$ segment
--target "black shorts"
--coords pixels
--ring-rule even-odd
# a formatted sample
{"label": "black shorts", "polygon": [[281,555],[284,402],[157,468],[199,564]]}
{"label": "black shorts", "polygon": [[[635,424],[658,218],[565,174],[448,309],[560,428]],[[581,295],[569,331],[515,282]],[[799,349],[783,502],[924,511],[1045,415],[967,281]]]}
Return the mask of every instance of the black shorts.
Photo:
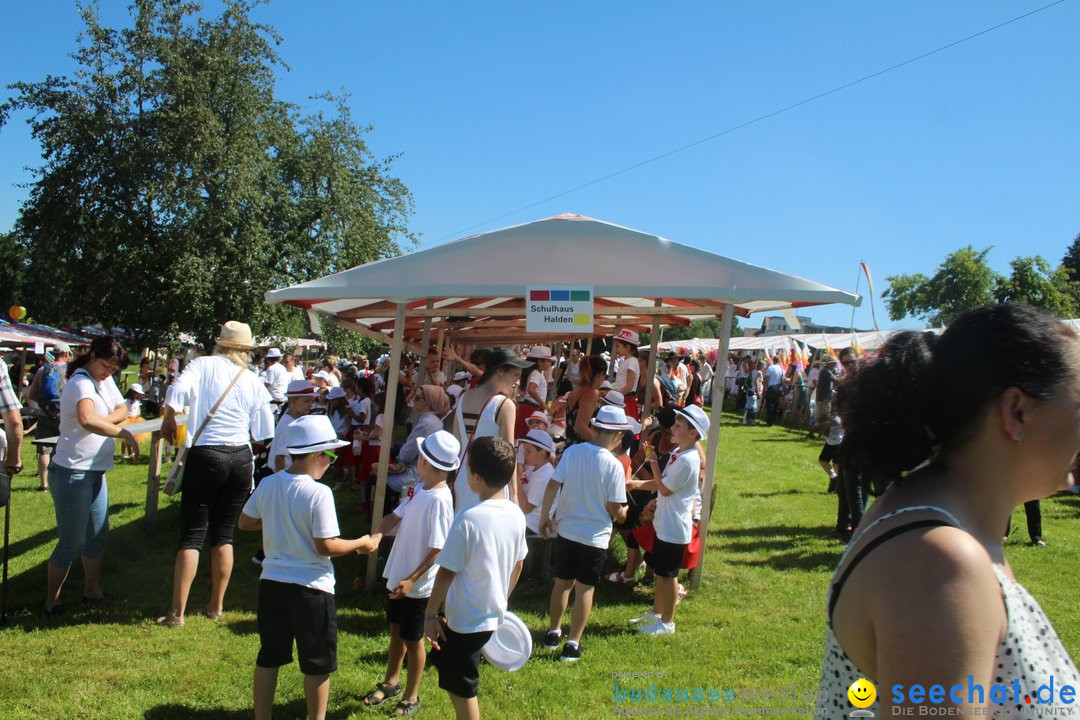
{"label": "black shorts", "polygon": [[485,631],[474,633],[457,633],[444,624],[443,631],[446,637],[438,650],[432,649],[428,655],[428,661],[437,667],[439,674],[439,687],[456,696],[466,699],[476,697],[478,692],[481,651],[492,635],[494,631]]}
{"label": "black shorts", "polygon": [[261,644],[255,665],[266,668],[276,668],[292,662],[292,648],[295,639],[301,672],[307,675],[320,675],[332,673],[337,669],[337,636],[335,595],[304,586],[261,579],[259,586],[257,609],[257,623]]}
{"label": "black shorts", "polygon": [[670,543],[655,537],[652,551],[644,554],[646,562],[653,570],[656,577],[674,578],[678,575],[687,545]]}
{"label": "black shorts", "polygon": [[388,623],[399,625],[399,634],[402,639],[408,641],[415,641],[422,640],[424,636],[424,616],[429,598],[417,598],[404,597],[388,600],[386,615]]}
{"label": "black shorts", "polygon": [[253,460],[250,447],[240,446],[195,446],[188,452],[181,493],[181,534],[180,549],[201,549],[209,531],[211,548],[232,543],[236,522],[251,491],[253,472]]}
{"label": "black shorts", "polygon": [[824,461],[828,462],[839,463],[840,459],[839,453],[840,445],[825,444],[822,449],[819,455],[819,461]]}
{"label": "black shorts", "polygon": [[554,575],[557,579],[568,580],[574,580],[584,585],[595,587],[599,582],[607,552],[607,548],[601,548],[585,545],[565,538],[560,535],[556,540],[556,557]]}
{"label": "black shorts", "polygon": [[[628,493],[627,514],[626,521],[622,523],[614,523],[615,528],[622,531],[632,530],[640,525],[640,513],[649,502],[657,497],[657,491],[643,490],[632,490]],[[637,549],[638,545],[631,533],[626,539],[627,548]]]}
{"label": "black shorts", "polygon": [[[37,420],[37,426],[34,433],[35,439],[40,439],[54,437],[60,435],[59,424],[59,416],[54,416],[49,413],[42,413]],[[35,444],[38,455],[51,455],[55,448],[51,445]]]}

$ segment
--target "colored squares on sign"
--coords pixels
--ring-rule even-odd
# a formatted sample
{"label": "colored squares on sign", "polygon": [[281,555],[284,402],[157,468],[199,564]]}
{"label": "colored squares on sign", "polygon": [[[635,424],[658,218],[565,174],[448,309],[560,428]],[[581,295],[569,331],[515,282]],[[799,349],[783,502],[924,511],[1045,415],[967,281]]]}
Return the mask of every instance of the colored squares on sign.
{"label": "colored squares on sign", "polygon": [[590,301],[591,297],[591,292],[587,290],[571,290],[570,293],[570,301]]}
{"label": "colored squares on sign", "polygon": [[570,301],[570,291],[566,290],[551,290],[550,293],[550,301]]}
{"label": "colored squares on sign", "polygon": [[591,320],[590,315],[586,314],[573,314],[573,325],[591,325]]}
{"label": "colored squares on sign", "polygon": [[532,290],[530,293],[530,301],[547,301],[551,299],[551,293],[546,290]]}

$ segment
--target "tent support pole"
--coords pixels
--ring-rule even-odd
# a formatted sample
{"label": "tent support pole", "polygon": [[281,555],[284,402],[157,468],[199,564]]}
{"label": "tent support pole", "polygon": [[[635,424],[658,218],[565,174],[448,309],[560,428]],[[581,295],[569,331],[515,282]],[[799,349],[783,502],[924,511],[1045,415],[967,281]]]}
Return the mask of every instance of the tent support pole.
{"label": "tent support pole", "polygon": [[[646,378],[644,396],[641,406],[640,417],[642,421],[651,414],[649,410],[652,404],[653,382],[657,365],[657,356],[660,328],[660,319],[659,315],[653,315],[650,337],[650,354],[646,370]],[[655,298],[654,307],[661,307],[663,298]]]}
{"label": "tent support pole", "polygon": [[592,352],[593,340],[593,336],[590,335],[587,340],[585,354],[586,357],[591,356]]}
{"label": "tent support pole", "polygon": [[[421,365],[418,374],[418,385],[427,384],[427,356],[430,346],[432,317],[425,317],[423,325],[421,345],[423,349],[420,360]],[[429,310],[433,309],[434,300],[430,297],[427,301],[426,308]]]}
{"label": "tent support pole", "polygon": [[711,516],[716,460],[723,401],[723,391],[726,384],[727,361],[730,345],[733,313],[731,304],[726,304],[722,317],[722,333],[715,359],[711,395],[710,427],[706,447],[705,472],[700,523],[701,543],[701,555],[697,566],[691,572],[690,577],[691,589],[697,589],[701,586],[703,568],[708,541],[708,532]]}
{"label": "tent support pole", "polygon": [[[389,460],[395,422],[396,401],[399,382],[405,320],[406,302],[397,303],[394,338],[391,344],[389,375],[387,379],[386,401],[384,409],[384,419],[378,463],[376,491],[373,500],[371,532],[377,529],[382,519],[385,499]],[[373,592],[375,588],[378,552],[368,554],[365,583],[368,590]]]}

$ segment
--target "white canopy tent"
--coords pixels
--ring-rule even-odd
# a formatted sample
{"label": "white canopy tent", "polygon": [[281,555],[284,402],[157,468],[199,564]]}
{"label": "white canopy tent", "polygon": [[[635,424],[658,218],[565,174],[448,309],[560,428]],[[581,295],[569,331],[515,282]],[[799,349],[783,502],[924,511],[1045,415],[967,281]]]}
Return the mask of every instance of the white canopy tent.
{"label": "white canopy tent", "polygon": [[[594,335],[611,335],[621,327],[650,332],[655,345],[661,325],[687,325],[697,317],[721,317],[725,333],[718,356],[726,357],[732,315],[838,303],[859,305],[860,296],[787,274],[716,255],[654,235],[578,215],[568,214],[476,235],[419,252],[378,261],[266,294],[267,303],[287,303],[308,310],[314,328],[324,318],[391,345],[387,398],[396,396],[402,347],[420,341],[416,349],[428,347],[433,330],[443,338],[484,346],[562,341],[576,337],[566,333],[538,335],[525,333],[525,296],[527,285],[573,285],[593,288]],[[715,383],[703,497],[711,498],[719,428],[721,383]],[[373,523],[381,521],[390,443],[383,443],[379,461]],[[386,428],[394,425],[394,405],[388,401],[384,418]],[[704,503],[701,527],[708,528],[710,503]],[[374,583],[375,564],[369,560],[367,578],[369,587]],[[652,352],[647,373],[653,375],[657,354]],[[701,563],[692,579],[695,586],[700,582]],[[652,387],[647,383],[646,407]]]}

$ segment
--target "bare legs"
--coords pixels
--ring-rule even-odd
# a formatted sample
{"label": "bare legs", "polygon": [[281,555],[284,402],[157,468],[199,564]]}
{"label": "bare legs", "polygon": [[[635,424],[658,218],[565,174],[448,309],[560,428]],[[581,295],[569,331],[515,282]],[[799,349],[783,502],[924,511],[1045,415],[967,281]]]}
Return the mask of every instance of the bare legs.
{"label": "bare legs", "polygon": [[571,616],[571,622],[570,631],[567,639],[574,642],[579,642],[587,623],[593,602],[594,587],[582,584],[572,580],[556,579],[553,588],[549,605],[550,623],[549,630],[559,630],[569,602],[570,589],[575,589],[575,598]]}
{"label": "bare legs", "polygon": [[[172,618],[180,620],[184,617],[192,583],[196,574],[200,552],[196,549],[181,549],[177,554],[174,567],[172,604],[169,613]],[[206,610],[211,613],[216,613],[222,610],[224,596],[230,579],[233,566],[233,548],[230,543],[211,548],[211,582],[210,595]]]}

